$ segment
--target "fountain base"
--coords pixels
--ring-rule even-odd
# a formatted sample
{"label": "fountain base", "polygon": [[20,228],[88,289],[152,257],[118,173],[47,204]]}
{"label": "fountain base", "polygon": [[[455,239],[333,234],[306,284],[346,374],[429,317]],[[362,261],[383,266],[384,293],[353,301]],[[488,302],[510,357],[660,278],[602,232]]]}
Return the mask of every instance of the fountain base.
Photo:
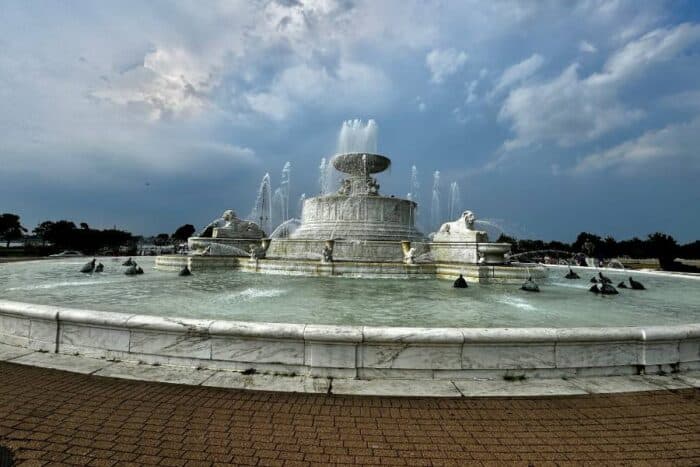
{"label": "fountain base", "polygon": [[537,280],[546,278],[546,269],[540,266],[480,265],[475,264],[435,263],[406,264],[402,262],[338,261],[327,263],[315,260],[269,258],[253,260],[222,256],[191,256],[164,255],[156,257],[156,269],[176,272],[186,265],[193,272],[227,269],[236,269],[244,272],[277,275],[290,275],[317,277],[336,277],[386,279],[443,279],[452,280],[461,274],[471,283],[496,283],[519,284],[530,276]]}

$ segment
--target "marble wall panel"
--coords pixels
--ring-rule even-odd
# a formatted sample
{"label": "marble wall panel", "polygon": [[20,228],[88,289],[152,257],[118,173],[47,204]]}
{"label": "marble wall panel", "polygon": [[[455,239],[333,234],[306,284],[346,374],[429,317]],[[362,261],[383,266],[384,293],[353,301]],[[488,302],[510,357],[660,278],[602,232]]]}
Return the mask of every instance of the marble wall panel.
{"label": "marble wall panel", "polygon": [[700,339],[686,339],[688,340],[681,341],[679,345],[679,362],[700,362]]}
{"label": "marble wall panel", "polygon": [[69,345],[75,348],[87,347],[94,348],[98,348],[110,351],[121,351],[128,352],[130,348],[130,331],[125,329],[110,328],[84,325],[77,325],[73,323],[61,322],[60,329],[59,346]]}
{"label": "marble wall panel", "polygon": [[484,345],[464,344],[462,352],[462,368],[467,369],[512,369],[535,368],[555,368],[555,344],[547,344]]}
{"label": "marble wall panel", "polygon": [[380,344],[374,345],[365,343],[359,349],[361,367],[366,368],[424,369],[461,369],[461,345],[433,345],[393,344]]}
{"label": "marble wall panel", "polygon": [[304,365],[304,342],[286,339],[275,340],[238,338],[231,336],[225,337],[215,337],[211,339],[212,351],[212,359],[219,360],[242,362],[275,363],[290,365]]}
{"label": "marble wall panel", "polygon": [[353,370],[357,367],[356,352],[356,345],[353,343],[344,343],[306,342],[305,347],[305,355],[304,359],[305,365],[315,368],[352,368]]}
{"label": "marble wall panel", "polygon": [[19,345],[26,346],[29,340],[30,328],[30,319],[24,317],[0,314],[0,343],[3,343],[11,345]]}
{"label": "marble wall panel", "polygon": [[54,352],[56,349],[56,343],[58,322],[55,320],[46,320],[32,319],[30,325],[30,333],[28,346],[35,350],[47,351]]}
{"label": "marble wall panel", "polygon": [[211,359],[211,339],[209,335],[203,334],[171,333],[142,331],[132,328],[130,338],[130,352],[137,353],[189,358],[198,359]]}
{"label": "marble wall panel", "polygon": [[662,342],[656,341],[654,342],[644,342],[643,345],[644,357],[643,364],[648,365],[655,365],[678,362],[680,357],[679,352],[679,341],[672,341]]}
{"label": "marble wall panel", "polygon": [[626,343],[624,342],[594,342],[596,343],[556,343],[556,366],[560,368],[565,368],[580,367],[584,368],[597,367],[609,367],[629,365],[637,365],[643,363],[642,347],[643,344],[635,342]]}

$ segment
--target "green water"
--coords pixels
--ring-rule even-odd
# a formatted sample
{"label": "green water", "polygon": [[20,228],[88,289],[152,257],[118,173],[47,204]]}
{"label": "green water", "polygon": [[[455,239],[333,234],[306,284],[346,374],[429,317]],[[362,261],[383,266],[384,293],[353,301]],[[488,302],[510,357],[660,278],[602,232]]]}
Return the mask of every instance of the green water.
{"label": "green water", "polygon": [[[98,274],[81,274],[80,267],[88,260],[83,258],[60,259],[0,265],[0,298],[12,300],[98,310],[151,315],[270,322],[363,325],[449,327],[555,327],[664,325],[700,322],[700,280],[631,273],[648,287],[647,291],[621,290],[617,296],[597,296],[587,291],[592,272],[579,269],[582,280],[570,281],[563,279],[564,271],[552,269],[548,281],[542,281],[540,294],[521,291],[517,285],[488,285],[470,284],[469,289],[453,289],[450,280],[404,280],[292,277],[245,273],[236,271],[196,273],[189,277],[153,269],[154,258],[136,258],[146,273],[140,276],[125,276],[120,262],[104,257],[105,272]],[[623,273],[607,273],[616,283],[631,274]]]}

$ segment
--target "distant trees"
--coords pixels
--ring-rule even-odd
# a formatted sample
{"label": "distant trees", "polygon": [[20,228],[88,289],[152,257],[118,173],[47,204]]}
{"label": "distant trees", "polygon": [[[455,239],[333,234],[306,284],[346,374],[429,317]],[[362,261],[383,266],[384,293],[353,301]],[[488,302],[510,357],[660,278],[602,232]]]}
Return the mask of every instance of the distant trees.
{"label": "distant trees", "polygon": [[20,218],[18,215],[10,213],[5,213],[0,215],[0,238],[6,242],[6,247],[9,249],[10,241],[22,239],[27,229],[22,226],[20,222]]}
{"label": "distant trees", "polygon": [[170,238],[169,234],[165,233],[159,233],[154,239],[154,241],[155,245],[159,246],[163,246],[168,244],[170,240]]}
{"label": "distant trees", "polygon": [[42,246],[45,247],[48,239],[47,236],[51,230],[54,223],[50,221],[44,221],[34,228],[32,232],[37,237],[42,240]]}
{"label": "distant trees", "polygon": [[555,241],[545,242],[540,240],[516,239],[504,234],[499,237],[498,242],[508,242],[512,244],[514,254],[532,251],[550,250],[563,251],[573,254],[584,252],[589,248],[592,256],[599,258],[629,257],[634,258],[657,258],[663,269],[678,270],[679,264],[674,262],[675,258],[680,257],[687,259],[700,259],[700,240],[680,246],[677,241],[670,235],[659,232],[651,234],[644,240],[637,237],[627,240],[618,241],[609,235],[603,239],[597,235],[586,232],[581,232],[572,244]]}
{"label": "distant trees", "polygon": [[90,228],[87,223],[80,223],[79,229],[74,222],[65,220],[54,221],[45,221],[41,223],[33,230],[34,234],[42,240],[43,245],[50,241],[58,249],[73,249],[91,253],[107,249],[111,252],[117,252],[120,247],[134,243],[135,239],[130,232],[114,229],[106,229],[102,230]]}
{"label": "distant trees", "polygon": [[602,251],[602,247],[603,241],[601,237],[587,232],[580,232],[577,238],[570,248],[575,252],[584,252],[588,244],[592,245],[592,256],[598,255]]}
{"label": "distant trees", "polygon": [[673,237],[659,232],[649,235],[647,240],[648,248],[652,256],[659,259],[660,264],[663,269],[666,269],[665,265],[670,265],[676,257],[679,252],[679,246]]}
{"label": "distant trees", "polygon": [[180,241],[185,241],[195,233],[195,227],[190,224],[184,224],[177,229],[171,236],[173,240]]}
{"label": "distant trees", "polygon": [[700,240],[697,240],[694,242],[683,245],[679,247],[679,257],[686,258],[700,258]]}

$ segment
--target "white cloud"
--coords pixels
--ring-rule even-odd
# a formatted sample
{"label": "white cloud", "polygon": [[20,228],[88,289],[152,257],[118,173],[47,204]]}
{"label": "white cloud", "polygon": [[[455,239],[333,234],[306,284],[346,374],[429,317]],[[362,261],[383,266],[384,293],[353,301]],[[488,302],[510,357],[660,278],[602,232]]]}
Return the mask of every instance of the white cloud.
{"label": "white cloud", "polygon": [[476,89],[479,83],[479,80],[473,80],[468,84],[467,89],[467,97],[465,101],[465,104],[470,104],[476,101],[477,100]]}
{"label": "white cloud", "polygon": [[635,40],[628,43],[609,58],[604,65],[602,73],[591,75],[590,80],[606,83],[615,82],[636,77],[651,65],[670,60],[676,56],[689,45],[700,40],[700,25],[685,23],[672,28],[661,28],[650,32]]}
{"label": "white cloud", "polygon": [[276,120],[282,120],[288,117],[296,106],[305,106],[328,109],[339,108],[366,111],[380,109],[391,97],[391,82],[382,71],[361,63],[341,61],[336,70],[329,70],[324,67],[314,67],[307,65],[298,65],[286,69],[277,76],[267,90],[246,95],[248,102],[253,110]]}
{"label": "white cloud", "polygon": [[543,84],[518,88],[513,90],[503,104],[498,117],[500,121],[509,121],[516,137],[503,144],[506,150],[514,149],[545,141],[553,141],[565,147],[596,138],[615,128],[625,126],[642,117],[643,113],[637,110],[629,110],[617,101],[610,87],[592,85],[578,77],[577,65],[571,65],[556,78]]}
{"label": "white cloud", "polygon": [[700,168],[700,153],[698,149],[700,145],[700,118],[696,118],[688,122],[669,125],[659,130],[648,131],[636,138],[630,140],[604,151],[590,154],[579,161],[573,170],[573,173],[579,174],[608,169],[618,169],[622,171],[632,171],[655,162],[663,163],[667,167],[671,162],[684,161],[686,167],[694,166]]}
{"label": "white cloud", "polygon": [[510,124],[515,137],[504,144],[504,149],[509,150],[547,141],[552,141],[561,146],[571,146],[578,143],[593,140],[613,130],[630,125],[644,115],[641,110],[627,107],[618,98],[619,91],[632,80],[645,73],[653,66],[673,58],[690,44],[700,39],[700,25],[682,24],[672,29],[657,29],[623,46],[606,61],[601,72],[592,74],[585,78],[579,77],[577,64],[570,65],[560,75],[549,81],[539,84],[522,86],[511,91],[500,109],[499,120]]}
{"label": "white cloud", "polygon": [[280,121],[286,119],[291,110],[291,103],[285,96],[281,96],[266,92],[247,94],[246,99],[252,110],[258,113],[265,115],[274,120]]}
{"label": "white cloud", "polygon": [[544,58],[540,55],[536,53],[528,58],[518,63],[507,68],[502,74],[492,92],[492,94],[496,94],[524,81],[536,73],[544,63]]}
{"label": "white cloud", "polygon": [[209,95],[220,82],[220,73],[216,72],[217,65],[203,62],[182,48],[159,48],[145,55],[142,65],[133,67],[109,79],[99,88],[91,93],[92,97],[105,100],[119,105],[143,108],[151,120],[174,117],[188,117],[196,115],[210,105]]}
{"label": "white cloud", "polygon": [[431,82],[438,84],[442,83],[446,78],[456,73],[463,67],[467,60],[468,56],[464,51],[459,51],[453,48],[447,49],[434,49],[426,55],[426,65],[431,74]]}
{"label": "white cloud", "polygon": [[581,40],[579,44],[579,49],[581,52],[588,53],[596,53],[597,49],[594,45],[589,42],[585,40]]}

